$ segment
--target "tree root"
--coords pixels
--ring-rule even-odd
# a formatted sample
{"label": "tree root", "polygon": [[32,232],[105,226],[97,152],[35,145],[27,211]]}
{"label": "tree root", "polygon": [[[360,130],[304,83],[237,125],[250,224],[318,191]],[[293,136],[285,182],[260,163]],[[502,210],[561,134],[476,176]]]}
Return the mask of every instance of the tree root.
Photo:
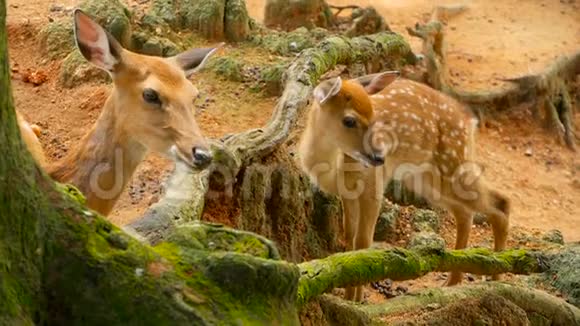
{"label": "tree root", "polygon": [[546,257],[538,253],[522,250],[513,250],[497,253],[484,249],[455,250],[451,251],[442,250],[422,250],[418,251],[395,248],[396,249],[356,251],[336,254],[322,259],[314,260],[299,264],[301,275],[298,287],[298,303],[302,304],[314,297],[339,287],[361,285],[387,278],[394,280],[405,280],[414,279],[431,272],[445,272],[454,270],[485,275],[505,273],[527,274],[547,271]]}
{"label": "tree root", "polygon": [[534,116],[543,120],[545,125],[557,135],[558,139],[563,140],[570,149],[575,150],[576,137],[574,130],[573,116],[574,112],[571,100],[570,89],[574,89],[575,78],[580,72],[580,51],[569,57],[562,57],[541,73],[503,80],[514,84],[514,87],[504,90],[493,92],[468,92],[457,90],[449,83],[443,21],[463,12],[468,8],[461,6],[440,6],[433,11],[430,21],[425,24],[417,24],[412,28],[407,28],[408,34],[423,39],[423,53],[425,57],[427,73],[427,83],[433,87],[446,93],[469,105],[475,113],[482,118],[486,112],[509,108],[532,101]]}
{"label": "tree root", "polygon": [[[353,38],[331,37],[323,41],[318,46],[303,51],[290,65],[284,74],[284,92],[276,107],[270,120],[265,127],[246,131],[229,137],[222,142],[215,142],[212,147],[214,154],[214,163],[209,171],[193,172],[178,167],[169,180],[168,191],[160,201],[151,207],[141,219],[126,227],[129,232],[133,229],[149,241],[156,243],[172,232],[175,225],[200,219],[204,208],[206,196],[218,196],[229,191],[231,196],[235,184],[241,180],[237,180],[240,172],[253,162],[257,162],[272,153],[285,142],[296,126],[297,121],[309,103],[312,90],[321,76],[338,64],[369,63],[376,71],[395,68],[414,58],[409,46],[401,36],[390,32],[386,32],[373,35]],[[219,191],[210,190],[210,178],[217,180]]]}
{"label": "tree root", "polygon": [[323,311],[327,317],[335,325],[365,325],[410,323],[414,325],[440,324],[461,326],[477,324],[477,321],[486,321],[492,324],[521,325],[580,325],[580,310],[560,299],[538,290],[496,282],[488,282],[483,284],[473,284],[462,286],[429,289],[391,299],[382,304],[376,305],[356,305],[330,295],[323,295],[319,300]]}

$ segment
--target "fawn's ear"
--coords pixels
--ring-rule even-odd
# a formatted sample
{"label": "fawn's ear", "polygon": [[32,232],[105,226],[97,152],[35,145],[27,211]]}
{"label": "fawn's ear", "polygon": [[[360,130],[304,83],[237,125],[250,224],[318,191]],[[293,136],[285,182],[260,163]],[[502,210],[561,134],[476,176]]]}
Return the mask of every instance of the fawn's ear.
{"label": "fawn's ear", "polygon": [[314,97],[320,104],[324,104],[327,100],[338,94],[342,86],[342,79],[339,77],[335,77],[337,78],[327,80],[320,83],[314,90]]}
{"label": "fawn's ear", "polygon": [[357,81],[364,87],[368,94],[372,95],[381,91],[389,85],[398,78],[400,77],[400,71],[387,71],[363,76],[355,79]]}
{"label": "fawn's ear", "polygon": [[123,49],[116,39],[111,35],[102,27],[80,9],[74,10],[74,30],[76,45],[86,60],[92,63],[102,69],[112,73],[116,65],[121,62],[121,53]]}
{"label": "fawn's ear", "polygon": [[167,59],[169,60],[178,66],[183,69],[187,77],[191,76],[194,73],[202,69],[207,62],[210,57],[220,48],[225,44],[221,43],[216,46],[208,48],[201,48],[191,49],[169,58]]}

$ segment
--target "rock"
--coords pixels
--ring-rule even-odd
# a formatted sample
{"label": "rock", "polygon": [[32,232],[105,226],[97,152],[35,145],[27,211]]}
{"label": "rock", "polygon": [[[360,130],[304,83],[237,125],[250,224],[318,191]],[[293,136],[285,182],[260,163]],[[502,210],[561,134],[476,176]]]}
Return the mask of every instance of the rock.
{"label": "rock", "polygon": [[242,63],[235,59],[231,57],[218,57],[210,62],[208,65],[208,69],[212,70],[219,75],[224,77],[229,80],[240,82],[243,81],[244,77],[242,73],[243,67]]}
{"label": "rock", "polygon": [[567,246],[562,250],[550,257],[549,262],[550,269],[540,277],[544,282],[548,283],[563,293],[568,302],[580,308],[580,243],[576,243]]}
{"label": "rock", "polygon": [[473,223],[476,225],[486,225],[488,222],[487,216],[485,214],[477,212],[477,213],[474,214],[473,219]]}
{"label": "rock", "polygon": [[315,46],[319,41],[328,36],[328,31],[321,28],[315,28],[309,31],[307,28],[302,27],[290,32],[279,32],[271,31],[263,35],[254,35],[252,38],[252,42],[257,45],[265,48],[271,52],[283,56],[293,56],[303,50]]}
{"label": "rock", "polygon": [[125,47],[130,47],[131,37],[130,11],[118,0],[86,0],[80,4],[80,8],[95,19],[98,23],[108,31]]}
{"label": "rock", "polygon": [[392,205],[382,209],[383,210],[379,216],[375,228],[374,241],[385,241],[390,239],[394,239],[397,237],[396,232],[397,224],[397,220],[400,215],[400,207],[397,205]]}
{"label": "rock", "polygon": [[100,82],[108,81],[110,78],[106,72],[87,62],[79,51],[73,51],[63,61],[59,77],[59,83],[66,88],[73,88],[80,84],[92,81],[102,81]]}
{"label": "rock", "polygon": [[260,76],[261,80],[265,83],[265,89],[267,94],[273,96],[278,96],[282,94],[283,88],[282,81],[283,75],[287,67],[287,64],[275,64],[263,68],[260,72]]}
{"label": "rock", "polygon": [[412,205],[418,208],[430,208],[429,202],[423,198],[410,191],[400,182],[396,180],[391,180],[386,187],[385,192],[385,196],[392,202],[401,205],[407,206]]}
{"label": "rock", "polygon": [[179,48],[176,44],[166,38],[149,35],[143,32],[139,32],[132,35],[132,47],[134,51],[144,54],[148,55],[168,57],[179,53],[183,49]]}
{"label": "rock", "polygon": [[532,148],[527,148],[524,154],[526,156],[530,157],[533,155],[533,151]]}
{"label": "rock", "polygon": [[67,21],[55,21],[42,28],[39,34],[39,43],[41,51],[44,54],[51,60],[63,58],[75,48],[73,26],[71,22]]}
{"label": "rock", "polygon": [[301,27],[305,27],[309,29],[316,27],[325,27],[332,26],[336,20],[330,9],[324,0],[267,0],[265,6],[264,23],[267,27],[274,28],[279,28],[288,31]]}
{"label": "rock", "polygon": [[439,234],[432,232],[420,232],[412,235],[408,245],[406,246],[410,249],[423,250],[421,249],[441,250],[445,250],[445,241]]}
{"label": "rock", "polygon": [[560,230],[554,229],[547,232],[543,235],[542,240],[553,243],[558,244],[564,245],[565,241],[563,235]]}
{"label": "rock", "polygon": [[440,229],[440,224],[439,215],[435,212],[431,210],[427,209],[418,209],[413,212],[411,217],[411,221],[414,232],[433,232],[437,233]]}

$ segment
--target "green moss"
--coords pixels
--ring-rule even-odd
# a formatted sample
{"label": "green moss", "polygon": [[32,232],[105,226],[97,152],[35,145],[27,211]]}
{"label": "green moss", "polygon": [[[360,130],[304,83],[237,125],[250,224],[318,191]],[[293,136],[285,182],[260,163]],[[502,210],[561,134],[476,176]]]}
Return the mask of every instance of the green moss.
{"label": "green moss", "polygon": [[183,48],[166,38],[154,36],[148,34],[143,32],[137,32],[132,35],[132,49],[136,52],[147,55],[156,56],[167,57],[175,55],[179,53]]}
{"label": "green moss", "polygon": [[216,58],[208,63],[208,69],[213,71],[219,75],[224,77],[229,80],[240,82],[244,79],[243,72],[243,65],[237,59],[230,57],[225,56]]}
{"label": "green moss", "polygon": [[228,228],[220,225],[194,222],[177,227],[175,231],[167,238],[169,242],[191,249],[209,251],[229,251],[253,255],[253,256],[271,259],[280,259],[278,251],[274,244],[266,238],[253,233]]}
{"label": "green moss", "polygon": [[282,81],[284,73],[287,68],[287,64],[281,63],[267,66],[261,69],[261,79],[265,85],[265,89],[267,94],[273,96],[281,95],[283,88]]}
{"label": "green moss", "polygon": [[56,182],[55,181],[55,186],[57,190],[61,191],[64,195],[73,200],[81,205],[85,205],[86,203],[86,199],[85,197],[80,190],[73,185],[69,184],[64,184]]}
{"label": "green moss", "polygon": [[325,37],[328,36],[328,32],[324,29],[318,28],[311,31],[302,27],[290,32],[278,32],[270,31],[262,35],[256,35],[252,38],[253,43],[261,46],[273,53],[284,56],[291,56],[305,49],[313,47],[317,43]]}

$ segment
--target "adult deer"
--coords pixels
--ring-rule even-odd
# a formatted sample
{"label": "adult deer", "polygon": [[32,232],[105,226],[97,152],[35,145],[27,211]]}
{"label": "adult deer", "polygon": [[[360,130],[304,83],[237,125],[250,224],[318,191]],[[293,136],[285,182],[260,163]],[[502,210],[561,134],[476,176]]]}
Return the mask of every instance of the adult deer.
{"label": "adult deer", "polygon": [[[398,72],[387,72],[344,81],[339,77],[320,83],[314,90],[314,102],[309,113],[307,125],[299,145],[300,162],[302,167],[323,191],[339,195],[342,200],[344,211],[344,226],[347,250],[368,248],[372,243],[375,225],[381,207],[384,185],[391,179],[398,179],[408,188],[426,198],[433,205],[447,209],[454,215],[457,227],[456,249],[467,247],[473,212],[486,213],[493,229],[495,250],[503,250],[506,245],[508,230],[509,200],[485,184],[477,165],[473,161],[475,119],[462,105],[453,99],[422,84],[400,78]],[[360,301],[363,297],[363,287],[346,288],[346,298]],[[451,285],[459,283],[463,277],[459,271],[453,271],[446,284]]]}
{"label": "adult deer", "polygon": [[[154,57],[137,54],[125,49],[103,28],[81,10],[74,10],[74,31],[77,47],[88,61],[112,75],[113,88],[96,123],[77,145],[61,161],[43,166],[55,181],[70,183],[78,187],[86,196],[88,206],[104,215],[109,214],[138,165],[150,150],[183,162],[192,167],[201,169],[209,165],[212,159],[206,140],[202,135],[193,115],[193,104],[199,92],[188,79],[191,74],[200,69],[217,48],[193,49],[169,58]],[[43,157],[38,152],[38,144],[23,119],[19,119],[24,138],[33,155],[42,163]]]}

